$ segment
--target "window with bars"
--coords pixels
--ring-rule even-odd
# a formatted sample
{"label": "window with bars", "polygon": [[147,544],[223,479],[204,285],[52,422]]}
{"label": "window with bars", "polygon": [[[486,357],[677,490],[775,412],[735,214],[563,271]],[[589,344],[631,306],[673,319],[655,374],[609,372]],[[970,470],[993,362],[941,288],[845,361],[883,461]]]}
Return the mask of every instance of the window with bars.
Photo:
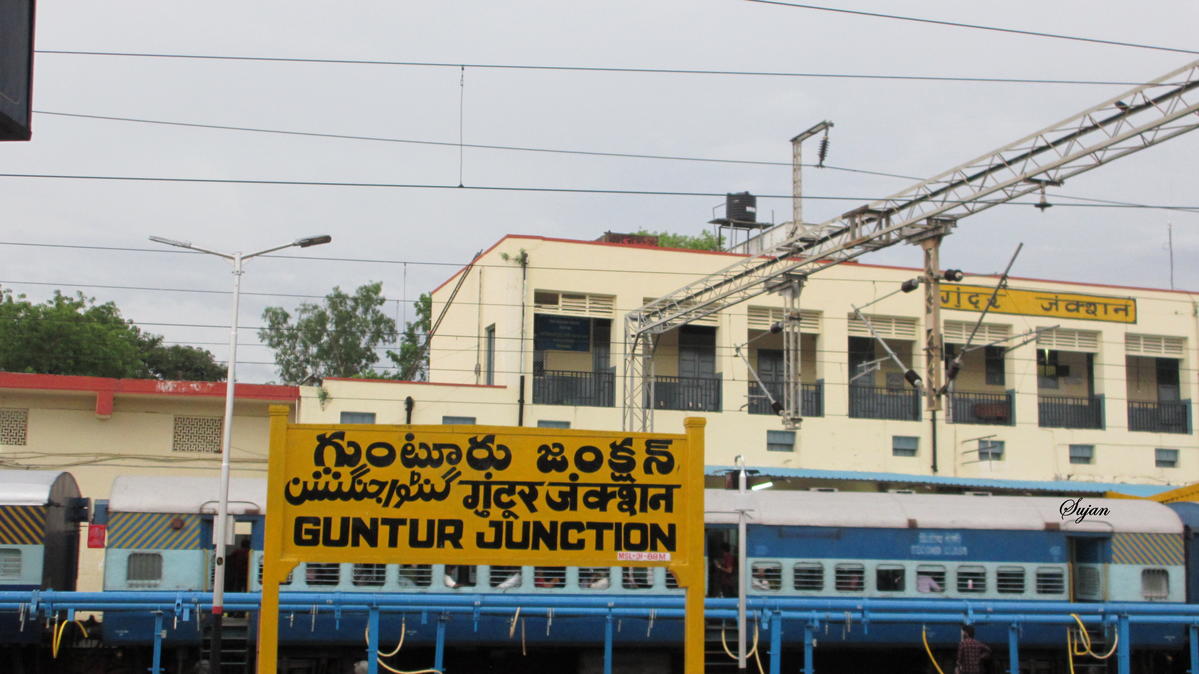
{"label": "window with bars", "polygon": [[578,582],[581,589],[605,590],[609,588],[611,584],[610,571],[608,567],[580,567],[578,573]]}
{"label": "window with bars", "polygon": [[334,586],[339,584],[340,580],[340,565],[335,563],[305,563],[305,580],[307,585],[312,586]]}
{"label": "window with bars", "polygon": [[1063,570],[1059,568],[1044,567],[1036,569],[1036,592],[1039,594],[1061,594],[1065,592],[1065,575]]}
{"label": "window with bars", "polygon": [[28,409],[0,408],[0,445],[17,446],[23,446],[27,444]]}
{"label": "window with bars", "polygon": [[893,456],[908,457],[913,457],[917,455],[919,442],[919,438],[914,436],[892,436],[892,450]]}
{"label": "window with bars", "polygon": [[838,564],[835,568],[835,589],[839,591],[847,591],[860,592],[865,589],[864,585],[865,573],[864,566],[860,564],[848,563]]}
{"label": "window with bars", "polygon": [[1069,462],[1073,464],[1092,464],[1094,455],[1094,445],[1072,444],[1069,447]]}
{"label": "window with bars", "polygon": [[534,586],[538,588],[548,589],[564,587],[566,579],[566,567],[534,567]]}
{"label": "window with bars", "polygon": [[489,568],[489,587],[502,590],[512,589],[520,586],[522,582],[521,566],[512,566],[496,565]]}
{"label": "window with bars", "polygon": [[149,588],[156,587],[161,583],[163,571],[163,559],[160,553],[131,553],[127,560],[127,573],[126,577],[130,588]]}
{"label": "window with bars", "polygon": [[1004,441],[991,439],[980,439],[978,442],[978,453],[980,461],[993,461],[1002,460],[1004,455]]}
{"label": "window with bars", "polygon": [[961,593],[982,593],[986,592],[986,571],[984,567],[978,566],[960,566],[957,570],[956,578],[957,582],[957,591]]}
{"label": "window with bars", "polygon": [[1157,600],[1165,600],[1169,598],[1169,575],[1167,569],[1156,568],[1142,569],[1142,594],[1144,599],[1152,601]]}
{"label": "window with bars", "polygon": [[944,566],[938,565],[919,565],[916,569],[916,587],[918,592],[923,593],[944,593],[946,585],[946,570]]}
{"label": "window with bars", "polygon": [[0,549],[0,578],[5,579],[15,579],[20,577],[22,570],[22,557],[20,549],[6,548],[8,549]]}
{"label": "window with bars", "polygon": [[1155,466],[1159,468],[1176,468],[1178,465],[1179,450],[1175,449],[1156,448],[1155,451]]}
{"label": "window with bars", "polygon": [[401,587],[430,587],[432,580],[432,566],[427,564],[404,564],[399,567],[397,578],[397,584]]}
{"label": "window with bars", "polygon": [[621,580],[621,586],[625,589],[632,589],[637,590],[650,588],[653,584],[651,575],[652,569],[645,567],[622,567]]}
{"label": "window with bars", "polygon": [[178,452],[220,453],[221,449],[223,421],[220,417],[206,417],[174,416],[172,451]]}
{"label": "window with bars", "polygon": [[353,564],[351,571],[351,580],[353,585],[361,587],[380,587],[384,585],[386,578],[386,566],[383,564],[361,563],[359,564]]}
{"label": "window with bars", "polygon": [[999,567],[996,572],[996,588],[999,593],[1012,594],[1019,594],[1025,592],[1025,570],[1021,567]]}
{"label": "window with bars", "polygon": [[754,562],[751,567],[751,588],[755,590],[764,591],[776,591],[782,588],[782,567],[780,562]]}
{"label": "window with bars", "polygon": [[824,582],[823,574],[824,570],[823,565],[819,563],[809,562],[798,562],[793,567],[793,581],[794,589],[799,590],[818,591],[823,590]]}
{"label": "window with bars", "polygon": [[443,581],[446,587],[454,588],[465,587],[473,587],[477,585],[477,567],[469,565],[446,565],[444,571],[444,576]]}

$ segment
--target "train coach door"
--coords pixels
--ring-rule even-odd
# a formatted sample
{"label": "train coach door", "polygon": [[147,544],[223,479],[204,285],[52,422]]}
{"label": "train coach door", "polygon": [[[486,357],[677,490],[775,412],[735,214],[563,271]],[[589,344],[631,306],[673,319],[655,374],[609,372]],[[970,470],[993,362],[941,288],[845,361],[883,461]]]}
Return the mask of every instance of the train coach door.
{"label": "train coach door", "polygon": [[1072,601],[1104,601],[1107,597],[1107,579],[1106,574],[1110,557],[1110,539],[1106,537],[1069,537],[1070,544],[1070,561],[1072,584]]}

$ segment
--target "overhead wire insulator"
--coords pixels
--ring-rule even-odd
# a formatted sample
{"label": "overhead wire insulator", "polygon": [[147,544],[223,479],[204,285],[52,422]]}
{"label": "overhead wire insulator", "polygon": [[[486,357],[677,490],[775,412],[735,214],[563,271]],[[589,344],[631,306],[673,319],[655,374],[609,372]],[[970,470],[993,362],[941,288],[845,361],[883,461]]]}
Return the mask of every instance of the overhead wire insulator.
{"label": "overhead wire insulator", "polygon": [[827,157],[829,148],[829,141],[827,129],[826,129],[819,145],[818,154],[818,168],[822,168]]}
{"label": "overhead wire insulator", "polygon": [[964,277],[964,273],[958,269],[946,269],[942,274],[943,280],[951,282],[960,282]]}
{"label": "overhead wire insulator", "polygon": [[902,292],[909,293],[917,289],[920,283],[920,278],[912,278],[902,282],[900,288]]}

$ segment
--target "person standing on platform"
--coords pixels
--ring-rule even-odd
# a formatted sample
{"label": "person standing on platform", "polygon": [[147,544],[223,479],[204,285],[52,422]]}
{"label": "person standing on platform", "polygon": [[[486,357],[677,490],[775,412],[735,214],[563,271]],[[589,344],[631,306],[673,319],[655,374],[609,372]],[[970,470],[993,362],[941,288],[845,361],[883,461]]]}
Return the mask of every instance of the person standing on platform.
{"label": "person standing on platform", "polygon": [[983,674],[982,660],[989,657],[991,653],[990,647],[974,638],[975,631],[973,626],[964,624],[961,628],[961,640],[958,647],[956,663],[955,674]]}

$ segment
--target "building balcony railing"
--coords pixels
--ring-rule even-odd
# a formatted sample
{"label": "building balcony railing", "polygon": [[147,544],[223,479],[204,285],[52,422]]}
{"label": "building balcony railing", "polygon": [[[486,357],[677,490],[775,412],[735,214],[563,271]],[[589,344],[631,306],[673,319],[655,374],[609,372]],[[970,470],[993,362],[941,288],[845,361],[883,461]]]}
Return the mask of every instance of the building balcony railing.
{"label": "building balcony railing", "polygon": [[653,409],[666,410],[705,411],[717,412],[721,410],[722,377],[718,374],[710,377],[688,377],[654,376],[652,389]]}
{"label": "building balcony railing", "polygon": [[533,378],[533,404],[613,407],[615,399],[615,372],[589,372],[554,370],[543,370]]}
{"label": "building balcony railing", "polygon": [[[811,384],[802,384],[801,401],[801,416],[806,417],[824,417],[824,404],[823,379]],[[775,414],[768,398],[756,382],[750,382],[748,389],[749,402],[747,411],[751,414]],[[783,398],[783,381],[775,379],[764,379],[763,383],[776,401],[782,404]]]}
{"label": "building balcony railing", "polygon": [[920,408],[919,395],[917,391],[851,384],[849,388],[849,417],[856,418],[902,420],[918,421],[920,417]]}
{"label": "building balcony railing", "polygon": [[1048,396],[1041,395],[1038,402],[1039,422],[1040,427],[1052,427],[1090,429],[1104,429],[1104,399],[1102,395],[1087,397]]}
{"label": "building balcony railing", "polygon": [[1015,425],[1014,405],[1014,392],[992,393],[953,391],[949,397],[951,407],[952,423],[969,424]]}
{"label": "building balcony railing", "polygon": [[1191,432],[1191,407],[1190,400],[1151,402],[1133,401],[1128,401],[1128,427],[1130,431],[1136,431],[1186,434]]}

